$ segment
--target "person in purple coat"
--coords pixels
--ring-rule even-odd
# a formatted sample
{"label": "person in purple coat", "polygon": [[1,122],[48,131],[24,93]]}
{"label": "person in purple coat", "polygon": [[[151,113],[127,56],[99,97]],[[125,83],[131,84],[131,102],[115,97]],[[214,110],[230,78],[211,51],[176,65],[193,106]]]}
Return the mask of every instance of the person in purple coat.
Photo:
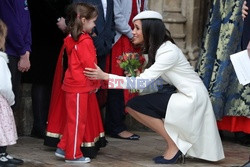
{"label": "person in purple coat", "polygon": [[20,94],[21,74],[29,70],[30,68],[30,62],[29,57],[31,50],[31,27],[29,11],[28,7],[27,0],[1,0],[0,7],[0,17],[6,24],[8,28],[8,34],[6,40],[6,52],[8,56],[9,60],[9,64],[8,64],[12,77],[13,91],[15,95],[15,99],[16,103],[13,108],[14,111],[18,110],[20,99]]}

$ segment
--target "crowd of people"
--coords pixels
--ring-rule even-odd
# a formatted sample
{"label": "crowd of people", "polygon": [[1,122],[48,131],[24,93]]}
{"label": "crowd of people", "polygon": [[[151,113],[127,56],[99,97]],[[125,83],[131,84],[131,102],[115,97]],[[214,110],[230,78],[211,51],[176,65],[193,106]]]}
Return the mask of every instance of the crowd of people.
{"label": "crowd of people", "polygon": [[[148,0],[63,0],[47,1],[17,0],[11,1],[3,0],[0,4],[0,161],[0,165],[21,165],[25,162],[20,159],[14,158],[7,153],[7,146],[15,144],[18,138],[13,112],[19,112],[21,78],[25,81],[32,83],[32,106],[34,121],[31,136],[45,139],[43,144],[56,148],[55,156],[64,159],[66,163],[88,163],[97,156],[99,149],[107,145],[106,134],[119,139],[134,140],[139,140],[140,136],[127,130],[125,123],[126,114],[130,114],[137,121],[154,131],[162,137],[167,146],[162,154],[152,159],[157,164],[175,164],[179,158],[184,161],[186,155],[210,161],[218,161],[225,158],[219,130],[240,131],[225,128],[233,121],[246,119],[247,113],[240,113],[240,118],[232,112],[222,115],[223,109],[218,110],[219,103],[214,103],[207,80],[205,72],[201,71],[206,64],[206,54],[201,55],[197,74],[175,42],[165,25],[161,14],[155,11],[148,10]],[[125,52],[135,52],[141,55],[147,55],[147,63],[143,70],[136,70],[137,77],[131,76],[129,72],[122,70],[117,63],[117,58]],[[248,10],[250,2],[248,0],[243,3],[243,8],[236,8],[235,13],[242,10],[244,25],[236,24],[243,27],[242,49],[245,49],[249,41],[249,23]],[[142,92],[158,80],[162,80],[155,90],[147,94],[132,94],[127,90],[136,89]],[[220,15],[220,11],[215,10],[218,1],[214,1],[212,14]],[[238,34],[238,42],[241,37],[236,27],[227,33]],[[100,89],[103,83],[107,83],[107,89]],[[236,43],[234,52],[239,51]],[[246,128],[239,130],[248,133]],[[44,27],[41,33],[41,23]],[[238,17],[232,21],[237,22]],[[217,122],[218,118],[223,122]]]}

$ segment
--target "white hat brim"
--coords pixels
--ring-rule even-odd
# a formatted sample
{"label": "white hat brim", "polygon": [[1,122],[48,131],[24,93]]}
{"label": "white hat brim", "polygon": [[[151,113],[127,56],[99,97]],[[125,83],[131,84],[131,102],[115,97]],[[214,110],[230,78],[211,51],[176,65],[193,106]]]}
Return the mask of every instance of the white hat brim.
{"label": "white hat brim", "polygon": [[133,22],[137,20],[148,19],[157,19],[162,20],[163,18],[161,14],[155,11],[148,10],[146,11],[141,12],[134,17],[132,21],[133,21]]}

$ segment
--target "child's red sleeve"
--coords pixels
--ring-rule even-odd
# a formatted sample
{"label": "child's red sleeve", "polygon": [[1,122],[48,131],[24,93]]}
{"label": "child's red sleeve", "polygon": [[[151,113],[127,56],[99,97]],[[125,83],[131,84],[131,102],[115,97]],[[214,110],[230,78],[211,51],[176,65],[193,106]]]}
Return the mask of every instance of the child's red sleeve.
{"label": "child's red sleeve", "polygon": [[97,60],[95,47],[91,38],[87,38],[89,39],[84,39],[82,42],[77,45],[77,52],[79,59],[80,60],[82,65],[83,65],[83,68],[95,68],[95,64],[97,64]]}

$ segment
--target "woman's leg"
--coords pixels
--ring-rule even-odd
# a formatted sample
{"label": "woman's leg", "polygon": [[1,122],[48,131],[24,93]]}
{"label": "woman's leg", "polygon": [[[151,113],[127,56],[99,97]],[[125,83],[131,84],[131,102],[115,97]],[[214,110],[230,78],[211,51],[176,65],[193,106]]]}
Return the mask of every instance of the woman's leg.
{"label": "woman's leg", "polygon": [[162,136],[167,143],[168,147],[165,151],[164,156],[165,159],[169,159],[173,158],[176,153],[177,153],[179,149],[170,137],[164,127],[164,123],[163,120],[156,118],[148,116],[144,114],[138,112],[129,107],[126,107],[126,109],[131,116],[144,125],[148,127],[157,133]]}
{"label": "woman's leg", "polygon": [[[105,119],[105,129],[106,133],[112,136],[116,136],[123,132],[128,132],[125,123],[125,116],[126,118],[124,111],[125,106],[124,103],[124,97],[123,90],[111,89],[108,90],[107,105]],[[132,133],[128,134],[125,134],[125,136],[122,135],[124,134],[121,134],[121,137],[129,137],[133,135]]]}

